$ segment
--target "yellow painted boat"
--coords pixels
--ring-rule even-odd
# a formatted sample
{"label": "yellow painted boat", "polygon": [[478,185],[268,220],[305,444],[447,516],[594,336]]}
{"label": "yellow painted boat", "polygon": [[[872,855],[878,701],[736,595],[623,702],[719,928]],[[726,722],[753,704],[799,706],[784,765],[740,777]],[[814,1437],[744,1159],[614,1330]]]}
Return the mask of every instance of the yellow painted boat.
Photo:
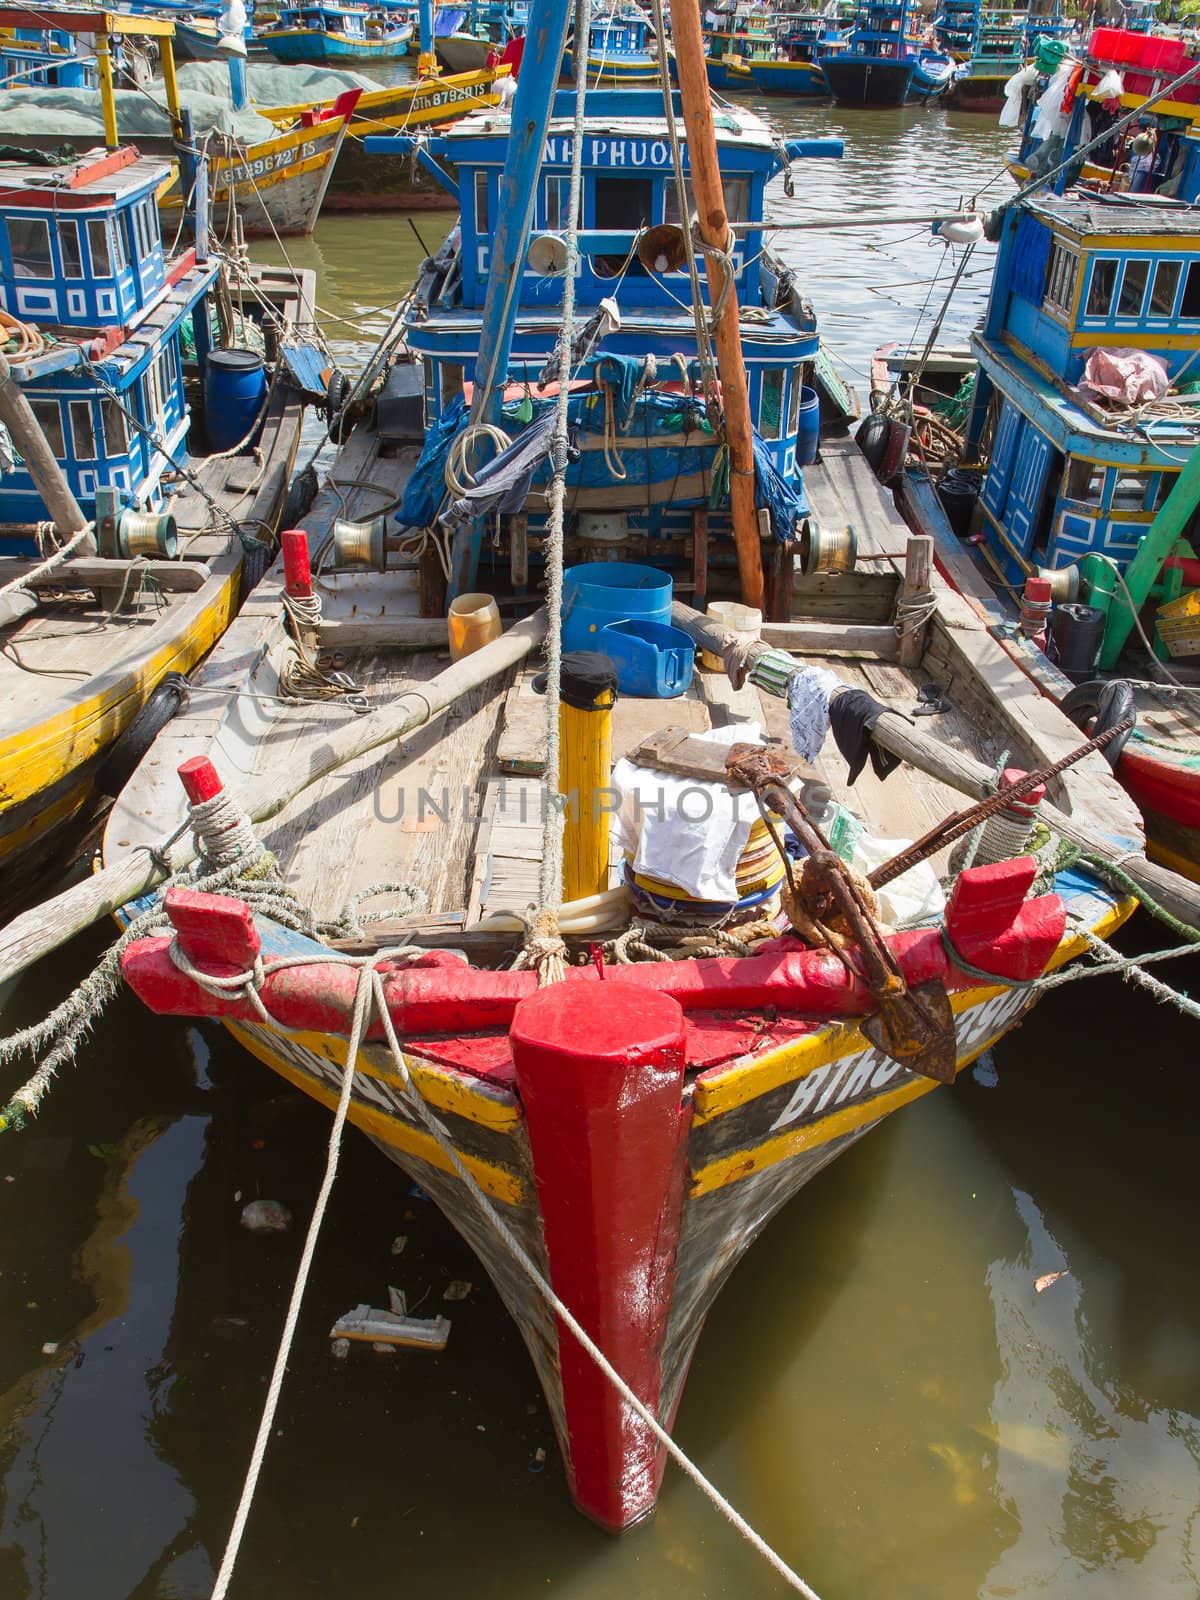
{"label": "yellow painted boat", "polygon": [[[437,73],[398,85],[363,94],[355,105],[337,161],[324,194],[323,207],[327,212],[408,209],[456,209],[452,196],[409,163],[388,156],[368,155],[362,144],[366,137],[405,134],[440,126],[475,111],[500,104],[501,82],[511,73],[508,64],[445,76]],[[332,111],[333,101],[267,107],[257,104],[254,109],[283,129]]]}

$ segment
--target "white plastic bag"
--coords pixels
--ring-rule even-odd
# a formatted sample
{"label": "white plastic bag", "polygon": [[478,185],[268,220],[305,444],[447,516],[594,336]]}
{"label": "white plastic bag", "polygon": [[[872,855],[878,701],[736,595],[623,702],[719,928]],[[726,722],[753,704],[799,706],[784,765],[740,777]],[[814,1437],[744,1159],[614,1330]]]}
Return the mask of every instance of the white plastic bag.
{"label": "white plastic bag", "polygon": [[[884,887],[875,891],[881,920],[893,928],[938,916],[945,908],[945,898],[936,873],[929,861],[924,861],[910,868]],[[865,876],[910,847],[912,840],[878,838],[864,832],[855,841],[849,861],[855,870]]]}
{"label": "white plastic bag", "polygon": [[1004,85],[1005,105],[999,116],[999,126],[1007,128],[1016,128],[1020,126],[1024,90],[1036,83],[1038,74],[1036,64],[1032,63],[1015,73]]}
{"label": "white plastic bag", "polygon": [[1034,138],[1041,142],[1056,135],[1065,136],[1071,115],[1062,111],[1062,103],[1075,67],[1075,62],[1068,57],[1054,74],[1037,104],[1032,131]]}

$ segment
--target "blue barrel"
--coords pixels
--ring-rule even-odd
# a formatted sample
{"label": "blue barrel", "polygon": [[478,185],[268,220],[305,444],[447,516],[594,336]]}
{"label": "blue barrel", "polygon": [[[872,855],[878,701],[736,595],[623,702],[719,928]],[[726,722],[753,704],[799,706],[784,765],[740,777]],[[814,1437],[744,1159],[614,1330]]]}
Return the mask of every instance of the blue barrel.
{"label": "blue barrel", "polygon": [[562,646],[564,651],[601,649],[596,636],[608,624],[629,619],[669,626],[672,596],[672,581],[669,574],[641,564],[621,562],[600,562],[572,566],[563,573]]}
{"label": "blue barrel", "polygon": [[800,390],[795,457],[796,466],[802,466],[816,462],[818,454],[819,422],[819,394],[813,387],[802,386]]}
{"label": "blue barrel", "polygon": [[205,421],[207,438],[212,451],[219,454],[245,441],[248,448],[255,441],[248,437],[260,412],[267,389],[267,380],[262,357],[250,351],[238,349],[219,349],[210,352],[205,369]]}

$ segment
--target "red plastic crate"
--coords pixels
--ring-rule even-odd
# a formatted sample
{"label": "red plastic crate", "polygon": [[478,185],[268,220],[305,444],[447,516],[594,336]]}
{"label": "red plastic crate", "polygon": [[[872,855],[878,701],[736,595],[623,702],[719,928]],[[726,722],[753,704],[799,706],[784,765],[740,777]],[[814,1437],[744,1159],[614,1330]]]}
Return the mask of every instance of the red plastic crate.
{"label": "red plastic crate", "polygon": [[1109,27],[1101,27],[1094,30],[1089,46],[1088,53],[1097,60],[1117,62],[1127,60],[1126,56],[1120,53],[1122,41],[1128,37],[1125,31]]}

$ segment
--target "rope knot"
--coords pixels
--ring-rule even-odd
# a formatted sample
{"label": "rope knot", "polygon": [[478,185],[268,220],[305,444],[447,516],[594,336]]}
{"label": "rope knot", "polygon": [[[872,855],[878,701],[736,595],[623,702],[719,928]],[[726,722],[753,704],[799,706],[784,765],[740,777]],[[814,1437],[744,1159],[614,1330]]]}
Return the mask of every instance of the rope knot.
{"label": "rope knot", "polygon": [[556,911],[550,908],[542,908],[526,921],[526,938],[521,954],[516,964],[518,968],[536,968],[539,988],[564,979],[568,952],[559,929]]}

